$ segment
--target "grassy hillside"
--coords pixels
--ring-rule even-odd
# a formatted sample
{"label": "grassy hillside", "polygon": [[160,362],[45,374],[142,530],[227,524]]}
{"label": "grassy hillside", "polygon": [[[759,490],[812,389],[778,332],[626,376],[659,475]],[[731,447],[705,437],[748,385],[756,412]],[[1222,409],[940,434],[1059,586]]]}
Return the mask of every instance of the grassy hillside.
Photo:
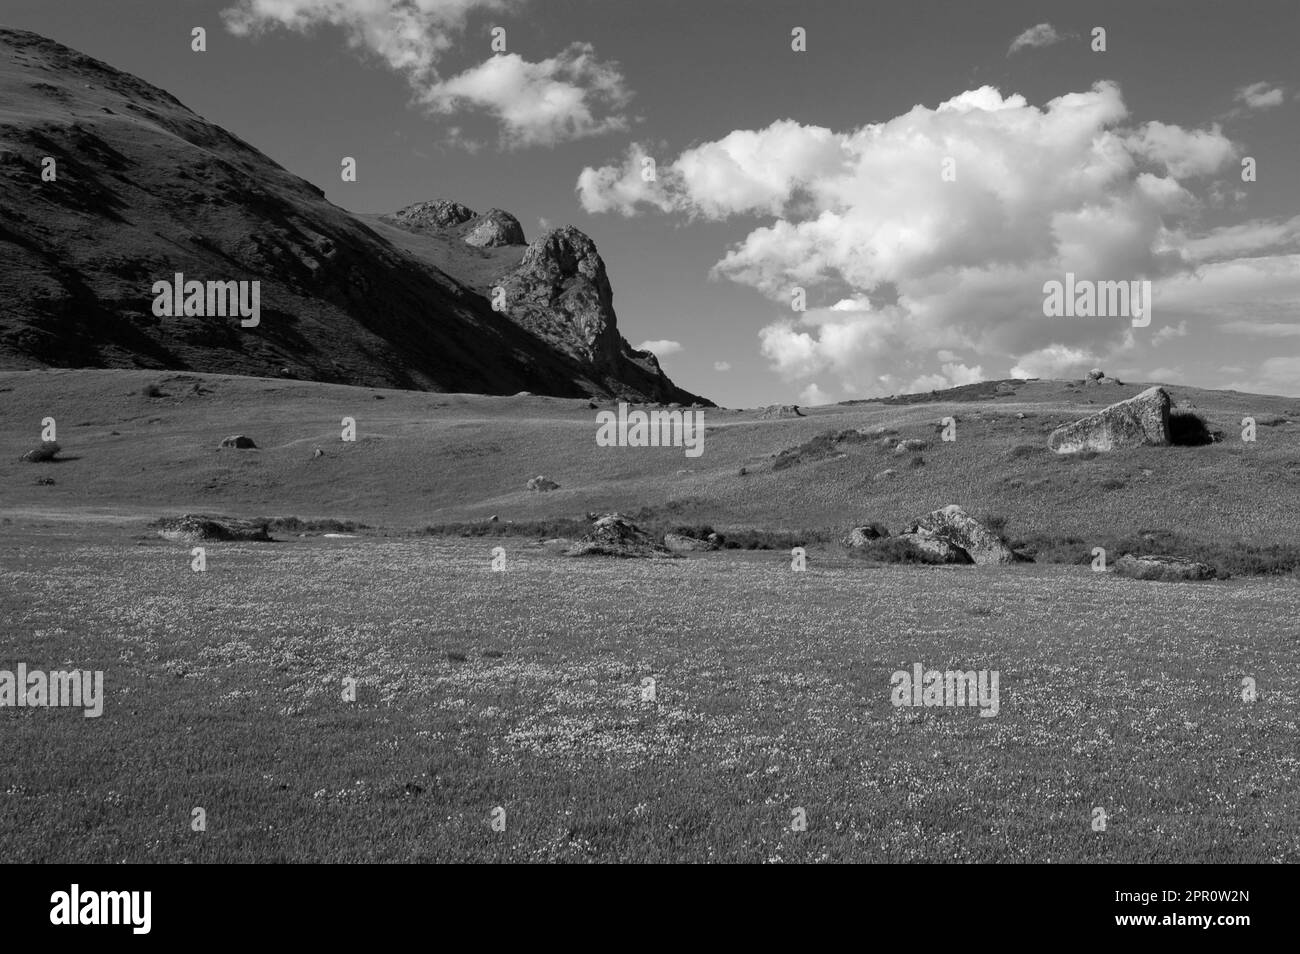
{"label": "grassy hillside", "polygon": [[[1068,382],[1023,382],[984,400],[946,400],[942,393],[920,403],[865,402],[810,409],[803,418],[763,420],[757,411],[709,409],[703,456],[688,459],[680,448],[602,448],[595,445],[596,414],[585,399],[432,394],[227,376],[118,371],[0,372],[0,476],[5,512],[149,514],[197,510],[241,516],[291,515],[359,520],[377,527],[405,529],[498,516],[502,522],[578,517],[591,510],[655,508],[685,522],[709,522],[719,529],[842,530],[855,522],[878,520],[893,528],[936,507],[957,502],[972,512],[1003,515],[1012,538],[1047,534],[1091,537],[1165,530],[1260,544],[1293,541],[1300,524],[1300,405],[1295,399],[1170,387],[1175,402],[1189,399],[1226,440],[1204,447],[1151,448],[1100,455],[1054,455],[1045,448],[1051,428],[1142,390],[1145,384],[1084,386]],[[46,465],[19,463],[18,456],[39,440],[40,420],[54,416],[65,461]],[[216,450],[222,437],[236,432],[254,438],[258,451]],[[540,473],[559,482],[559,491],[529,493],[524,482]],[[1241,442],[1239,420],[1248,414],[1261,422],[1255,444]],[[885,447],[905,438],[929,442],[920,452],[897,454]],[[358,441],[342,443],[340,421],[345,415],[357,419]],[[957,440],[939,440],[939,421],[956,416]],[[838,443],[825,436],[859,431]]]}

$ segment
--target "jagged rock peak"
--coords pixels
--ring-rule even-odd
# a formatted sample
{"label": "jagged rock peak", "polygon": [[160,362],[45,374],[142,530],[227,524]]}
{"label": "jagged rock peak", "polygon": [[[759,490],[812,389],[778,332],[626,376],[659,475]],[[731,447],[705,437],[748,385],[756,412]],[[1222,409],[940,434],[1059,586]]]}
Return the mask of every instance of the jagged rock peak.
{"label": "jagged rock peak", "polygon": [[608,287],[608,281],[603,260],[599,256],[594,242],[584,233],[572,225],[550,230],[536,238],[528,247],[520,264],[520,269],[542,272],[561,280],[580,275],[597,284]]}

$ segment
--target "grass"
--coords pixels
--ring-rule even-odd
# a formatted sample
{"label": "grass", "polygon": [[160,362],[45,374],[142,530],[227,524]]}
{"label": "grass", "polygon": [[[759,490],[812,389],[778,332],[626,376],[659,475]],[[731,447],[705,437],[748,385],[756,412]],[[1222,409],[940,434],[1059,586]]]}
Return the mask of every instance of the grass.
{"label": "grass", "polygon": [[[563,560],[506,537],[507,572],[490,571],[490,541],[421,538],[297,539],[281,545],[212,545],[206,574],[190,572],[187,547],[125,540],[119,531],[11,532],[0,539],[2,665],[105,669],[106,712],[98,721],[67,710],[3,709],[0,855],[13,862],[847,861],[1300,862],[1295,631],[1280,622],[1300,618],[1300,584],[1241,580],[1194,586],[1137,583],[1070,567],[962,568],[896,567],[813,559],[797,574],[785,554],[713,555],[678,561]],[[890,673],[913,664],[999,670],[1002,712],[987,720],[968,710],[894,708],[889,701]],[[1104,836],[1089,828],[1092,808],[1103,805],[1112,819]],[[1241,702],[1240,680],[1259,676],[1260,700]],[[206,808],[208,831],[189,830],[192,807]],[[806,809],[808,831],[790,830],[793,808]],[[358,679],[356,703],[340,698],[345,677]],[[495,807],[506,809],[506,832],[489,827]],[[642,701],[642,679],[655,679],[656,702]]]}

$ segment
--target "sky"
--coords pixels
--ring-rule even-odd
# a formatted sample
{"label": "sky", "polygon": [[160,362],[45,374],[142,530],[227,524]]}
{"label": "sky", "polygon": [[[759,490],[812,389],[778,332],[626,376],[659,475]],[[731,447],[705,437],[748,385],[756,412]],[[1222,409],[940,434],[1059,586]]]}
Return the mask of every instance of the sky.
{"label": "sky", "polygon": [[[436,197],[515,213],[530,240],[545,228],[573,224],[593,238],[609,270],[621,332],[633,345],[652,348],[677,384],[727,406],[823,403],[1013,377],[1080,377],[1093,366],[1125,379],[1300,396],[1300,3],[1283,2],[935,2],[642,2],[602,0],[0,0],[0,24],[35,30],[158,85],[356,212],[384,212]],[[1046,287],[1071,275],[1081,282],[1151,282],[1147,318],[1045,315]],[[342,181],[342,157],[356,158],[357,181]],[[206,30],[206,51],[192,50],[193,28]]]}

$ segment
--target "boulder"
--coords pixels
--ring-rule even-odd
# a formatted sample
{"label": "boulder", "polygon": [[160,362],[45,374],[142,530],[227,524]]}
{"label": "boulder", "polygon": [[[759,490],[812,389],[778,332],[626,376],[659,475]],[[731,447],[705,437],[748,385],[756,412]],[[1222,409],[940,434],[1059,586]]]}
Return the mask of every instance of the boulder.
{"label": "boulder", "polygon": [[858,549],[866,546],[873,540],[885,538],[890,536],[890,532],[883,524],[876,522],[851,528],[842,542],[844,546],[853,549]]}
{"label": "boulder", "polygon": [[178,517],[162,518],[152,524],[159,536],[172,541],[188,543],[210,541],[250,541],[267,542],[272,541],[265,523],[220,519],[194,514],[184,514]]}
{"label": "boulder", "polygon": [[508,212],[495,208],[467,223],[463,241],[470,245],[478,247],[499,247],[526,244],[523,230],[518,220]]}
{"label": "boulder", "polygon": [[710,535],[711,539],[702,539],[669,532],[664,535],[663,542],[666,548],[674,552],[685,552],[710,551],[718,549],[716,534]]}
{"label": "boulder", "polygon": [[673,555],[667,548],[654,542],[652,538],[621,514],[612,513],[595,517],[591,531],[565,551],[567,556],[599,555],[625,557],[652,557]]}
{"label": "boulder", "polygon": [[938,558],[938,562],[956,564],[969,564],[973,562],[969,555],[962,549],[945,540],[927,533],[906,531],[898,535],[898,539],[906,541],[918,550]]}
{"label": "boulder", "polygon": [[1112,566],[1113,572],[1120,576],[1141,580],[1170,582],[1183,581],[1199,581],[1215,579],[1217,575],[1215,568],[1202,563],[1164,555],[1139,555],[1125,554]]}
{"label": "boulder", "polygon": [[1170,397],[1163,388],[1157,386],[1148,389],[1130,399],[1113,404],[1093,415],[1061,426],[1052,431],[1048,441],[1049,447],[1057,453],[1072,453],[1084,450],[1109,451],[1113,449],[1146,445],[1170,445]]}
{"label": "boulder", "polygon": [[220,443],[219,448],[251,449],[256,449],[257,446],[253,440],[243,435],[232,435],[223,439]]}
{"label": "boulder", "polygon": [[1098,381],[1105,377],[1104,372],[1098,368],[1093,368],[1087,374],[1087,380]]}
{"label": "boulder", "polygon": [[529,491],[540,492],[545,492],[559,489],[560,485],[556,482],[542,475],[529,479],[526,486]]}
{"label": "boulder", "polygon": [[61,447],[57,442],[49,441],[44,441],[39,446],[24,453],[20,459],[25,462],[49,462],[54,460]]}
{"label": "boulder", "polygon": [[949,548],[960,550],[973,563],[980,565],[1008,564],[1017,562],[1017,557],[998,535],[956,505],[948,505],[919,519],[901,535],[922,548],[940,555],[946,555]]}

